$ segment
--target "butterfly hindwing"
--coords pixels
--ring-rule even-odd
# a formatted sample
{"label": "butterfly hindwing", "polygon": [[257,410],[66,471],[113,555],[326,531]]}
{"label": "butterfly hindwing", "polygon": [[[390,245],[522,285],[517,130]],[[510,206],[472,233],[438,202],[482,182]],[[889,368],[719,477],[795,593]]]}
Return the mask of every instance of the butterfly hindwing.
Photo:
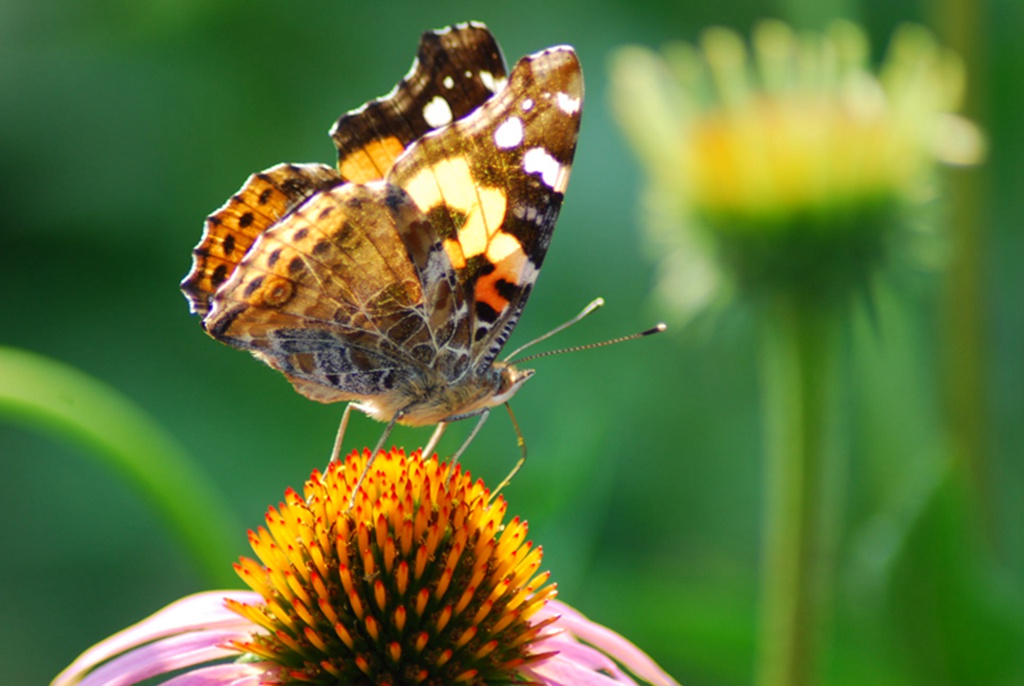
{"label": "butterfly hindwing", "polygon": [[259,236],[301,202],[319,190],[342,182],[336,172],[328,166],[317,164],[280,164],[250,177],[239,191],[220,208],[207,218],[202,239],[193,252],[193,267],[180,285],[189,302],[192,312],[204,316],[209,312],[211,299],[219,287],[230,278],[246,253]]}
{"label": "butterfly hindwing", "polygon": [[554,48],[519,60],[505,89],[474,112],[450,126],[422,137],[396,163],[386,180],[405,189],[435,227],[470,305],[473,322],[473,365],[478,371],[488,366],[506,342],[529,295],[547,251],[569,177],[579,127],[583,93],[582,76],[577,58],[570,48]]}
{"label": "butterfly hindwing", "polygon": [[479,107],[504,85],[506,74],[504,59],[494,38],[485,26],[472,22],[423,33],[412,69],[390,93],[342,116],[332,127],[330,134],[338,151],[338,168],[344,180],[358,182],[381,179],[407,146],[429,131],[451,123]]}
{"label": "butterfly hindwing", "polygon": [[[218,290],[205,323],[209,334],[235,347],[250,350],[266,363],[285,373],[301,393],[325,403],[383,394],[401,382],[407,373],[441,365],[440,351],[451,357],[453,348],[462,347],[468,365],[468,323],[465,308],[445,278],[425,279],[401,237],[404,231],[427,237],[432,232],[420,210],[401,189],[380,183],[346,184],[317,194],[259,237],[232,277]],[[435,254],[447,259],[438,241]]]}

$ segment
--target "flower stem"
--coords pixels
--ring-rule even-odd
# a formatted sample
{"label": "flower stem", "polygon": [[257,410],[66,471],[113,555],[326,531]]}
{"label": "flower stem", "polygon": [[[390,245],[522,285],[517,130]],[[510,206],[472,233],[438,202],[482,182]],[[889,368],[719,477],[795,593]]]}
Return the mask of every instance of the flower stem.
{"label": "flower stem", "polygon": [[831,575],[831,552],[837,499],[832,496],[831,477],[837,464],[834,442],[838,385],[838,321],[835,302],[787,293],[776,295],[762,313],[762,405],[766,448],[760,632],[756,682],[759,686],[804,686],[814,682],[816,657],[824,623],[827,580]]}
{"label": "flower stem", "polygon": [[[952,170],[949,187],[950,233],[949,260],[942,310],[945,314],[944,360],[946,412],[952,446],[957,457],[964,462],[980,509],[984,532],[994,543],[995,533],[992,487],[989,461],[992,455],[987,439],[986,382],[988,376],[985,327],[986,316],[986,234],[991,222],[987,199],[991,195],[990,178],[985,167],[968,170]],[[961,55],[970,74],[970,86],[965,95],[964,112],[975,121],[985,123],[989,119],[985,104],[990,102],[984,28],[989,18],[988,3],[962,0],[935,0],[931,3],[933,17],[949,46]]]}

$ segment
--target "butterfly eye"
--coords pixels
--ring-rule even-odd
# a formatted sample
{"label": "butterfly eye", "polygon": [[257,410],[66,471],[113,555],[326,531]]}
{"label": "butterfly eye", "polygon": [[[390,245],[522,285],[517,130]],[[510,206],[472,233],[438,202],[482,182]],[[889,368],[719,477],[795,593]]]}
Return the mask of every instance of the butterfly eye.
{"label": "butterfly eye", "polygon": [[521,370],[509,365],[500,368],[500,383],[494,395],[491,400],[491,406],[497,406],[506,403],[534,373],[533,369]]}

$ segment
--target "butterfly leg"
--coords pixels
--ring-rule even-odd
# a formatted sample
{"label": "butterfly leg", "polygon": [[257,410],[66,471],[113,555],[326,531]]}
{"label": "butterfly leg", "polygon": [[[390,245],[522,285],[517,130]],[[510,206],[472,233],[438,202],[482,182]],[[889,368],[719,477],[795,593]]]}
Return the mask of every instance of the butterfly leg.
{"label": "butterfly leg", "polygon": [[447,422],[438,422],[438,424],[427,444],[423,449],[422,454],[422,459],[428,459],[431,454],[435,449],[440,439],[447,427]]}
{"label": "butterfly leg", "polygon": [[352,406],[349,402],[344,410],[336,437],[332,451],[331,457],[328,464],[338,461],[340,456],[343,442],[343,438],[346,431]]}
{"label": "butterfly leg", "polygon": [[505,407],[508,412],[517,437],[517,444],[520,449],[520,458],[516,464],[510,472],[497,487],[492,491],[491,500],[493,500],[502,489],[511,482],[513,478],[523,466],[526,460],[527,452],[525,441],[515,416],[509,403],[505,403]]}
{"label": "butterfly leg", "polygon": [[468,447],[480,430],[488,417],[490,412],[490,407],[480,412],[480,418],[469,435],[457,451],[452,457],[449,466],[449,477],[454,476],[454,471],[460,457]]}
{"label": "butterfly leg", "polygon": [[353,489],[348,505],[348,509],[351,509],[354,504],[355,498],[373,463],[378,453],[380,452],[398,420],[405,412],[398,412],[387,424],[376,446],[373,450],[368,460]]}

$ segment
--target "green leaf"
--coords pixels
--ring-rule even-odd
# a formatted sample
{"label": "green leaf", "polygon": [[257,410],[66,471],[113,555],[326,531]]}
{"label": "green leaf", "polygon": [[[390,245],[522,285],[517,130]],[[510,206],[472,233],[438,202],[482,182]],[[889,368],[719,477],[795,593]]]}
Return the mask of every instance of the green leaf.
{"label": "green leaf", "polygon": [[890,579],[890,610],[910,668],[919,675],[919,683],[995,685],[1021,683],[1024,678],[1024,614],[1020,593],[1003,580],[983,541],[963,470],[951,466],[931,494],[913,525],[894,564]]}
{"label": "green leaf", "polygon": [[0,417],[62,438],[84,449],[85,453],[107,468],[120,474],[130,485],[144,495],[185,546],[211,582],[224,586],[238,585],[228,560],[241,528],[219,492],[182,448],[157,422],[131,401],[112,388],[72,367],[30,352],[0,346]]}

